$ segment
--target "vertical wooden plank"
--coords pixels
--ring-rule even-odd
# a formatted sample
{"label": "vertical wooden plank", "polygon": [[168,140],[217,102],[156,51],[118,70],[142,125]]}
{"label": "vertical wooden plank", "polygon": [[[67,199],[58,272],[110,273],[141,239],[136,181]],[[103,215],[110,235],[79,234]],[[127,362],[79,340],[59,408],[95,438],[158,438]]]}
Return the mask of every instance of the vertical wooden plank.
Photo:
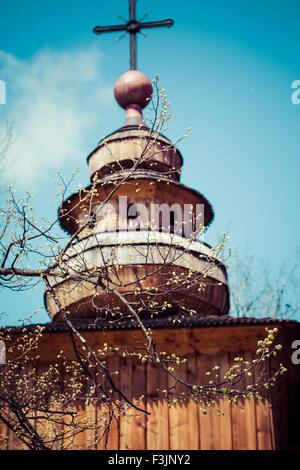
{"label": "vertical wooden plank", "polygon": [[[53,449],[58,450],[63,449],[63,443],[64,441],[63,436],[64,432],[64,428],[63,421],[62,423],[63,418],[61,418],[61,422],[53,425],[54,431],[57,437],[57,440],[54,445]],[[58,364],[58,371],[60,376],[61,382],[61,387],[63,387],[64,379],[64,369],[63,365],[61,361],[59,361]],[[58,410],[63,412],[63,409]]]}
{"label": "vertical wooden plank", "polygon": [[[158,433],[159,445],[158,449],[165,450],[170,450],[169,424],[169,408],[168,404],[160,393],[158,403]],[[161,366],[157,366],[158,382],[158,386],[161,392],[167,389],[168,383],[168,376],[166,372],[162,370]]]}
{"label": "vertical wooden plank", "polygon": [[[198,405],[191,399],[186,403],[188,415],[188,430],[187,428],[188,436],[188,445],[187,449],[192,450],[196,450],[200,449],[200,427],[199,420]],[[197,358],[196,354],[188,355],[187,366],[187,380],[189,383],[197,385],[200,379],[197,367]]]}
{"label": "vertical wooden plank", "polygon": [[[247,438],[247,449],[252,450],[256,450],[257,448],[256,417],[255,406],[255,402],[253,398],[247,398],[243,401],[245,413],[245,430]],[[245,360],[251,364],[256,355],[249,351],[245,351],[244,356]],[[255,379],[255,373],[250,376],[246,376],[245,381],[245,385],[246,387],[252,384]]]}
{"label": "vertical wooden plank", "polygon": [[[120,382],[122,391],[126,397],[142,410],[146,410],[146,403],[145,399],[146,393],[146,366],[140,362],[136,362],[130,359],[126,360],[121,358],[121,373]],[[144,450],[146,445],[146,418],[145,413],[125,404],[127,408],[125,415],[120,418],[120,449],[127,450],[131,449],[138,450]],[[140,400],[141,395],[144,395],[144,399]]]}
{"label": "vertical wooden plank", "polygon": [[272,450],[272,440],[271,436],[272,436],[270,425],[270,414],[269,401],[265,398],[261,401],[256,402],[256,412],[257,430],[257,434],[258,450]]}
{"label": "vertical wooden plank", "polygon": [[[142,363],[139,361],[134,361],[132,365],[132,393],[131,398],[132,402],[142,410],[146,410],[146,363]],[[146,415],[144,412],[133,409],[132,412],[133,417],[132,418],[132,449],[139,450],[145,450],[146,446]]]}
{"label": "vertical wooden plank", "polygon": [[[47,373],[51,363],[43,361],[38,361],[34,369],[36,377],[35,392],[38,396],[42,392],[48,392],[48,387],[50,388],[52,384],[48,374]],[[42,419],[34,422],[33,426],[41,437],[45,444],[49,449],[53,448],[55,434],[53,432],[52,427],[52,423],[48,420]],[[41,416],[44,414],[41,412],[37,413]],[[38,401],[38,405],[42,405],[42,403]],[[48,401],[46,407],[47,407],[49,402]]]}
{"label": "vertical wooden plank", "polygon": [[[16,432],[18,432],[18,420],[11,416],[11,412],[8,408],[8,416],[9,414],[8,420],[14,427],[15,431],[9,428],[7,430],[7,446],[8,450],[21,450],[28,449],[26,445],[17,437]],[[14,401],[16,397],[14,392],[19,388],[18,384],[19,378],[18,374],[14,375],[10,373],[10,380],[8,384],[9,393]],[[22,434],[22,429],[20,431]]]}
{"label": "vertical wooden plank", "polygon": [[[288,379],[285,373],[282,377],[281,374],[277,380],[276,379],[275,385],[271,388],[272,402],[273,423],[274,429],[274,448],[279,449],[286,449],[288,445],[289,437],[288,407]],[[272,367],[273,371],[278,370],[281,362],[286,364],[287,360],[283,360],[282,354],[278,354],[275,358],[272,359]]]}
{"label": "vertical wooden plank", "polygon": [[[233,437],[233,450],[255,450],[257,446],[256,425],[255,402],[252,398],[248,399],[239,398],[237,402],[231,404],[232,427]],[[243,379],[239,381],[236,387],[239,391],[244,391],[248,385],[252,384],[255,380],[255,373],[248,377],[243,377]],[[252,359],[252,355],[250,351],[239,354],[246,360],[251,363]],[[231,365],[233,365],[235,355],[230,354]]]}
{"label": "vertical wooden plank", "polygon": [[[216,408],[220,409],[221,415],[217,418],[220,420],[219,423],[220,435],[219,439],[218,450],[233,450],[232,432],[231,407],[226,395],[217,401]],[[218,364],[220,368],[219,378],[220,382],[224,379],[224,374],[228,371],[229,367],[229,362],[228,353],[224,352],[218,355],[219,359]]]}
{"label": "vertical wooden plank", "polygon": [[94,435],[95,439],[95,446],[96,450],[105,450],[105,435],[104,422],[106,415],[107,409],[106,411],[106,406],[97,403],[95,407],[95,417],[97,424],[97,428]]}
{"label": "vertical wooden plank", "polygon": [[[132,374],[132,362],[121,358],[120,361],[120,388],[122,392],[125,396],[131,396]],[[126,450],[130,449],[131,437],[131,430],[130,417],[123,415],[120,419],[120,450]],[[126,409],[126,415],[129,415],[128,406]]]}
{"label": "vertical wooden plank", "polygon": [[151,414],[147,416],[147,441],[146,448],[150,450],[169,450],[169,420],[168,403],[163,398],[161,392],[167,389],[168,380],[167,375],[162,369],[160,365],[148,363],[147,366],[147,411]]}
{"label": "vertical wooden plank", "polygon": [[[208,413],[210,416],[212,433],[212,437],[211,448],[214,450],[218,450],[227,449],[231,444],[231,414],[227,411],[229,411],[228,402],[224,400],[220,399],[216,399],[214,406],[208,408]],[[208,378],[218,383],[220,382],[221,373],[221,355],[219,354],[209,356],[209,370],[211,374]],[[218,414],[223,411],[224,412],[224,416]],[[220,369],[214,369],[217,365]]]}
{"label": "vertical wooden plank", "polygon": [[[247,450],[247,428],[245,408],[245,399],[239,398],[236,403],[232,402],[231,405],[232,434],[233,440],[233,450]],[[245,378],[243,378],[233,387],[241,391],[245,389],[246,385]],[[229,366],[238,365],[234,360],[236,354],[231,353],[229,356]],[[240,356],[244,357],[241,352]]]}
{"label": "vertical wooden plank", "polygon": [[86,440],[85,445],[86,446],[81,449],[88,450],[95,450],[96,448],[96,438],[97,434],[95,428],[96,430],[97,420],[97,412],[96,407],[94,403],[90,403],[85,405],[86,411],[86,415],[87,423],[85,435]]}
{"label": "vertical wooden plank", "polygon": [[[159,387],[158,370],[157,365],[149,363],[147,366],[147,411],[151,414],[147,416],[147,449],[154,450],[159,449],[159,418],[158,403],[159,401],[158,396],[159,392],[158,391]],[[167,428],[167,434],[169,434],[169,430]]]}
{"label": "vertical wooden plank", "polygon": [[[74,436],[72,447],[73,450],[81,450],[86,449],[87,435],[86,427],[87,409],[87,405],[81,401],[77,401],[74,407],[78,414],[76,419],[76,423],[78,424],[75,429],[76,429],[76,433]],[[84,430],[80,430],[80,425],[82,425]]]}
{"label": "vertical wooden plank", "polygon": [[[82,449],[85,444],[85,437],[79,434],[73,437],[74,429],[72,425],[68,426],[66,423],[70,421],[70,417],[59,415],[53,415],[53,419],[51,419],[47,422],[43,421],[40,426],[44,428],[47,433],[46,439],[49,439],[49,444],[52,450],[59,450],[65,448],[65,441],[68,442],[72,449],[74,444],[76,444],[76,449]],[[49,387],[51,387],[53,378],[51,374],[48,374],[49,368],[54,363],[48,362],[38,362],[37,367],[37,373],[39,377],[39,383],[42,378],[44,382],[50,381]],[[58,371],[61,381],[62,392],[68,391],[69,381],[73,374],[68,374],[62,361],[57,360],[56,364],[58,364]],[[51,409],[64,412],[69,411],[74,411],[72,402],[66,407],[61,402],[53,408],[53,404]],[[78,403],[73,406],[75,410],[79,410],[79,405]],[[84,410],[84,405],[80,404],[80,409]],[[59,422],[55,422],[56,418],[57,418]],[[68,401],[65,397],[64,401]],[[65,437],[66,433],[69,437]],[[79,421],[83,418],[81,417]]]}
{"label": "vertical wooden plank", "polygon": [[[201,449],[203,448],[209,450],[228,450],[232,449],[232,433],[231,410],[230,404],[225,394],[224,398],[215,399],[215,405],[207,407],[207,414],[203,414],[203,410],[199,410],[199,418],[201,430],[202,430],[200,440],[202,440]],[[205,362],[202,367],[202,383],[207,384],[211,381],[218,383],[224,380],[224,375],[229,369],[228,353],[219,353],[214,355],[205,356]],[[205,372],[210,372],[210,375],[205,375]],[[213,394],[210,398],[214,399]]]}
{"label": "vertical wooden plank", "polygon": [[[61,423],[64,418],[61,414],[56,415],[52,414],[50,419],[47,418],[42,411],[34,412],[32,413],[33,417],[37,412],[39,416],[45,416],[45,419],[34,420],[30,421],[33,427],[42,438],[47,448],[55,450],[62,448],[63,444],[62,434],[63,432],[63,424]],[[53,381],[54,378],[49,371],[52,362],[40,361],[39,362],[33,363],[29,362],[26,371],[28,383],[28,388],[30,391],[38,396],[43,392],[50,392],[54,382]],[[53,404],[48,401],[46,405],[46,410],[49,406],[49,410],[54,411],[66,411],[63,409],[54,407]],[[44,403],[39,400],[37,404],[38,407],[44,408]],[[63,375],[62,366],[60,363],[58,369],[58,373]],[[63,387],[63,376],[60,376],[61,382],[61,387]],[[57,420],[60,421],[58,424]]]}
{"label": "vertical wooden plank", "polygon": [[[216,437],[214,431],[212,424],[212,416],[211,411],[216,412],[213,410],[207,409],[207,414],[203,414],[203,410],[199,405],[198,410],[199,421],[200,433],[200,450],[213,450]],[[197,356],[197,366],[199,377],[198,381],[200,386],[201,385],[207,384],[209,380],[205,373],[210,371],[211,364],[209,356],[201,354]]]}
{"label": "vertical wooden plank", "polygon": [[[273,446],[272,438],[273,432],[272,428],[272,424],[270,400],[270,394],[268,390],[264,389],[260,392],[263,399],[255,402],[256,421],[257,433],[257,450],[272,450]],[[260,369],[256,368],[254,373],[257,379]]]}
{"label": "vertical wooden plank", "polygon": [[[68,361],[64,363],[62,374],[63,374],[63,391],[65,398],[66,403],[64,409],[65,412],[70,411],[76,411],[76,405],[72,399],[72,385],[71,387],[73,375],[72,370],[72,363]],[[69,425],[70,419],[66,414],[64,421],[65,423],[63,427],[63,436],[64,434],[63,443],[63,449],[72,450],[74,449],[74,444],[76,444],[75,438],[73,434],[73,429],[72,425]]]}
{"label": "vertical wooden plank", "polygon": [[[107,444],[107,450],[118,450],[120,445],[119,438],[120,431],[119,422],[119,414],[117,408],[113,406],[113,411],[114,415],[111,422],[110,427]],[[116,387],[119,388],[120,386],[120,357],[112,357],[107,360],[108,369],[112,375],[112,379]],[[113,400],[119,400],[119,395],[115,390],[112,395]],[[115,373],[118,372],[118,374]]]}
{"label": "vertical wooden plank", "polygon": [[[187,392],[184,386],[178,383],[177,382],[176,389],[171,397],[178,400],[176,404],[169,407],[169,422],[170,444],[170,450],[183,450],[188,448],[189,442],[187,428],[188,430],[188,408],[186,405],[186,401],[182,401],[182,393]],[[185,364],[176,367],[175,372],[182,380],[187,381],[187,370]],[[176,381],[170,374],[168,377],[168,383],[169,387],[175,386]]]}
{"label": "vertical wooden plank", "polygon": [[[146,448],[150,450],[156,450],[160,449],[159,430],[160,426],[159,405],[159,391],[158,393],[159,385],[159,375],[158,368],[156,364],[148,363],[147,366],[147,411],[151,414],[147,416],[147,443]],[[169,432],[167,428],[167,436]]]}
{"label": "vertical wooden plank", "polygon": [[[109,433],[107,436],[107,428],[109,417],[109,408],[107,404],[101,400],[101,390],[99,390],[97,395],[100,395],[100,400],[96,403],[95,418],[97,422],[97,429],[95,432],[95,438],[96,450],[106,450],[107,448],[109,437]],[[96,376],[97,382],[101,384],[105,392],[106,393],[110,394],[111,387],[107,377],[103,374],[101,370],[97,369]],[[108,369],[110,369],[110,359],[105,359]]]}
{"label": "vertical wooden plank", "polygon": [[[23,390],[24,396],[24,403],[26,404],[24,410],[26,414],[26,418],[31,426],[35,429],[36,428],[36,424],[35,420],[30,420],[31,417],[35,418],[35,411],[34,407],[30,408],[32,396],[32,389],[33,377],[32,373],[36,373],[36,369],[34,369],[32,363],[29,362],[22,365],[22,369],[21,376],[17,375],[16,379],[18,384],[14,383],[11,384],[12,390],[16,391],[16,390],[20,388],[19,380],[22,380],[25,385],[26,382],[26,389]],[[19,439],[13,431],[9,429],[8,433],[9,439],[9,449],[14,450],[19,450],[28,449],[25,443],[23,443],[21,439]],[[21,435],[24,433],[27,437],[26,442],[28,439],[29,432],[20,430]],[[14,399],[17,399],[15,395]],[[31,408],[33,410],[31,413]]]}
{"label": "vertical wooden plank", "polygon": [[[0,422],[0,450],[8,450],[8,429],[6,425],[1,420]],[[5,413],[4,409],[3,412],[4,413]]]}

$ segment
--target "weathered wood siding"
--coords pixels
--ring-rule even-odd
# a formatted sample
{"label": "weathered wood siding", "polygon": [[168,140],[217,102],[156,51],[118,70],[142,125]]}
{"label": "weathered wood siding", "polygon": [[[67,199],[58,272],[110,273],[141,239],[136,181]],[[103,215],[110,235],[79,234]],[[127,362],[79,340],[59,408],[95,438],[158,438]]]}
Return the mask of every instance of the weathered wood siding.
{"label": "weathered wood siding", "polygon": [[[114,376],[115,383],[132,401],[148,411],[149,415],[142,414],[132,408],[127,416],[121,416],[118,423],[113,420],[107,443],[107,449],[116,450],[136,450],[140,449],[165,450],[264,450],[293,447],[297,440],[291,416],[295,415],[296,397],[299,392],[299,367],[288,363],[289,372],[282,377],[271,393],[266,389],[262,401],[240,400],[235,405],[223,400],[216,402],[215,408],[208,408],[206,415],[194,401],[188,400],[170,407],[163,401],[159,390],[163,390],[174,384],[172,377],[166,375],[158,365],[125,359],[120,356],[107,357],[107,364],[111,372],[119,371],[118,375]],[[255,358],[256,342],[264,336],[264,329],[260,326],[241,327],[166,329],[154,331],[159,351],[184,353],[188,360],[177,370],[180,377],[190,382],[207,383],[209,379],[204,373],[219,364],[221,377],[227,371],[235,355],[242,353],[246,360],[250,361]],[[64,343],[66,353],[69,346],[66,333],[51,333],[44,336],[41,346],[41,357],[47,359],[38,364],[39,370],[44,370]],[[121,344],[130,344],[132,334],[127,331],[104,332],[90,332],[85,334],[87,340],[93,338],[94,346],[117,341]],[[87,430],[68,443],[70,448],[83,449],[105,449],[104,440],[100,441],[94,431]],[[20,449],[22,445],[9,429],[0,423],[0,449]],[[105,409],[79,403],[75,406],[82,417],[89,416],[96,422],[105,414]],[[281,334],[281,343],[288,345],[295,335],[295,331],[282,328]],[[272,367],[276,367],[276,362],[289,361],[289,350],[273,362]],[[183,389],[180,385],[173,394],[178,397]],[[247,377],[243,385],[248,385],[252,379]],[[218,408],[223,412],[225,416],[217,416]],[[68,380],[67,373],[62,371],[64,381]],[[135,342],[140,333],[135,332]],[[48,350],[48,359],[45,355]]]}

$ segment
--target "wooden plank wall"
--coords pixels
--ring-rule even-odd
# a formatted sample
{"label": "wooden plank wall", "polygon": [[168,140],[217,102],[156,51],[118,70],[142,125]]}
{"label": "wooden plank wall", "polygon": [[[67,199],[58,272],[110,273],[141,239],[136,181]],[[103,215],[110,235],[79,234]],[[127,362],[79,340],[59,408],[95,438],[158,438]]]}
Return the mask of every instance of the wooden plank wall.
{"label": "wooden plank wall", "polygon": [[[143,394],[146,398],[140,403],[151,415],[138,417],[139,413],[132,410],[129,417],[120,417],[119,440],[117,444],[117,429],[112,430],[110,439],[107,448],[113,450],[136,450],[140,449],[163,450],[233,450],[254,449],[267,450],[275,448],[272,409],[267,395],[262,401],[247,400],[239,400],[237,404],[230,404],[226,401],[222,400],[216,402],[215,408],[207,408],[207,414],[203,414],[203,410],[191,400],[185,401],[170,407],[162,399],[160,391],[174,385],[174,379],[162,372],[158,366],[152,364],[138,365],[122,359],[120,379],[122,390],[126,391],[129,398],[134,401]],[[195,354],[189,356],[186,364],[180,366],[180,377],[184,380],[197,383],[202,378],[206,379],[205,373],[217,364],[221,366],[220,375],[226,372],[234,356],[228,353],[220,353],[212,356]],[[179,397],[184,388],[179,384],[173,396]],[[245,355],[246,360],[252,360],[252,354],[249,350]],[[223,411],[224,415],[217,416],[217,410]],[[246,384],[250,383],[250,377]]]}
{"label": "wooden plank wall", "polygon": [[[167,403],[163,401],[159,390],[164,390],[174,384],[174,379],[162,372],[157,365],[131,361],[118,357],[108,359],[108,365],[111,371],[120,370],[120,375],[113,375],[116,385],[121,387],[126,396],[140,407],[146,409],[150,414],[146,416],[133,409],[128,410],[128,416],[120,416],[119,424],[114,418],[112,422],[106,448],[113,450],[141,450],[145,449],[160,450],[208,450],[271,449],[275,448],[272,410],[267,396],[260,403],[253,400],[241,400],[236,404],[231,405],[226,401],[222,400],[216,403],[215,409],[207,409],[207,414],[203,414],[201,407],[190,400],[169,407]],[[224,374],[233,358],[232,354],[226,353],[219,353],[214,355],[204,355],[198,354],[190,355],[186,364],[180,366],[180,375],[183,380],[198,383],[202,379],[207,380],[205,373],[217,364],[221,367],[220,374]],[[105,449],[104,440],[98,440],[102,430],[88,430],[79,434],[71,441],[63,443],[69,448],[80,449]],[[81,403],[75,406],[82,419],[88,416],[95,422],[103,416],[104,410],[90,404],[86,405]],[[0,429],[9,440],[2,440],[2,449],[13,449],[20,448],[20,443],[2,424]],[[179,397],[184,388],[180,385],[176,387],[176,391],[173,396]],[[252,358],[251,352],[246,352],[247,360]],[[217,409],[223,412],[224,416],[217,416]],[[39,365],[41,372],[47,364]],[[141,395],[145,395],[142,400],[138,401]]]}
{"label": "wooden plank wall", "polygon": [[[288,444],[289,426],[289,417],[293,412],[290,405],[296,400],[296,390],[299,390],[299,377],[291,364],[290,371],[272,390],[272,399],[269,390],[265,391],[262,401],[246,400],[239,400],[237,404],[230,405],[225,399],[217,402],[214,409],[207,409],[207,415],[193,401],[189,400],[171,407],[163,401],[161,392],[174,384],[174,380],[161,371],[157,365],[126,360],[119,356],[106,358],[110,372],[120,371],[118,375],[113,375],[114,382],[132,401],[150,414],[146,415],[131,409],[128,414],[112,421],[106,448],[113,450],[125,449],[130,450],[146,449],[157,450],[233,450],[252,449],[267,450],[277,448],[285,448]],[[256,338],[261,336],[261,331],[254,327],[249,329],[241,328],[176,330],[171,337],[166,329],[157,332],[161,350],[175,351],[179,354],[187,354],[187,362],[180,366],[180,377],[192,383],[205,383],[209,378],[204,374],[218,363],[220,376],[224,376],[234,358],[233,351],[241,353],[249,363],[255,356]],[[101,450],[105,448],[105,441],[101,438],[101,429],[96,430],[87,430],[63,445],[70,448],[85,449],[89,448]],[[76,407],[82,419],[89,416],[94,423],[99,422],[107,414],[107,409],[88,404],[78,403]],[[15,449],[22,448],[22,444],[4,425],[0,423],[0,449]],[[121,332],[112,332],[112,343],[121,344]],[[95,335],[95,345],[99,346],[108,337],[104,337]],[[46,341],[49,365],[52,360],[49,347],[51,337]],[[63,382],[68,383],[68,373],[62,369]],[[43,371],[47,366],[46,362],[38,365],[38,370]],[[181,395],[182,387],[177,386],[175,396]],[[281,356],[272,364],[275,368],[282,360]],[[247,385],[254,379],[249,376],[243,385]],[[218,408],[225,416],[216,416]],[[243,344],[247,344],[248,350],[243,349]],[[114,397],[119,398],[118,394],[114,391]],[[291,343],[290,337],[287,342],[288,347]],[[120,338],[113,337],[120,333]]]}

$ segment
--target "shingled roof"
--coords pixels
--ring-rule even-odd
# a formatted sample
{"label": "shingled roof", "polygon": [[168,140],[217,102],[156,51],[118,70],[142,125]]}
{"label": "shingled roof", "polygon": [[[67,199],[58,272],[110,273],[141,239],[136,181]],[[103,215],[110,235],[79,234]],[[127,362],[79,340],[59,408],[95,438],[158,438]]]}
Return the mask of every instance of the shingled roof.
{"label": "shingled roof", "polygon": [[[177,316],[167,316],[149,319],[144,319],[143,322],[146,328],[156,329],[167,328],[192,328],[215,327],[250,326],[256,325],[285,324],[298,324],[300,329],[300,323],[292,320],[288,320],[273,318],[232,317],[226,315],[218,316],[195,314],[196,315],[183,317]],[[88,319],[72,320],[74,327],[80,331],[98,331],[121,330],[133,330],[139,328],[137,322],[129,318],[125,317],[117,320],[111,321],[100,319]],[[10,327],[2,327],[0,330],[10,329],[10,333],[21,333],[27,331],[33,331],[39,326],[43,327],[45,333],[65,332],[69,331],[68,323],[61,321],[54,321],[46,324],[33,324]]]}

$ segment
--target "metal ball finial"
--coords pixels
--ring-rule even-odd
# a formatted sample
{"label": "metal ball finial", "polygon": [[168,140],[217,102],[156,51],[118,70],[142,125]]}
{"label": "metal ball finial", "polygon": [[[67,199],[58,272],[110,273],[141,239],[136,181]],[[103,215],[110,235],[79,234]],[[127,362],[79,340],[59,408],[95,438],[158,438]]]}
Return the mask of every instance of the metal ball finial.
{"label": "metal ball finial", "polygon": [[130,105],[138,105],[142,109],[147,106],[148,102],[152,95],[152,85],[150,81],[146,75],[139,71],[135,70],[130,70],[119,77],[115,85],[114,90],[115,97],[118,103],[122,108],[126,109]]}

